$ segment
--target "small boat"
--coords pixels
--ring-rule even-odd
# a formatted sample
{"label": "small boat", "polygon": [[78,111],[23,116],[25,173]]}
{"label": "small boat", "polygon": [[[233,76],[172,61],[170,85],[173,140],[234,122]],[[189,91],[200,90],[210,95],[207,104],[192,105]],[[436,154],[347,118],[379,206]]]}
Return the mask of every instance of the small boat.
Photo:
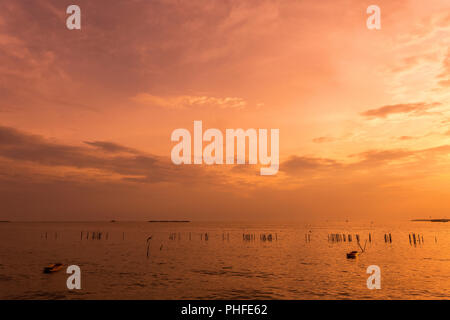
{"label": "small boat", "polygon": [[354,259],[358,257],[360,253],[357,251],[353,251],[349,253],[347,253],[347,259]]}
{"label": "small boat", "polygon": [[63,268],[63,264],[59,263],[54,263],[56,264],[52,264],[44,268],[43,272],[46,273],[53,273],[59,271]]}

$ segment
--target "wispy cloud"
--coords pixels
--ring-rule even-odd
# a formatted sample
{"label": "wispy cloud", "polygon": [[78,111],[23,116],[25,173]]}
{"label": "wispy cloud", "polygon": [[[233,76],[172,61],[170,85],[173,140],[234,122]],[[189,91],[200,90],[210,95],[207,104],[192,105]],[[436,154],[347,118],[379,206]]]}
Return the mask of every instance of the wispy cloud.
{"label": "wispy cloud", "polygon": [[318,137],[313,139],[312,141],[315,143],[324,143],[331,142],[335,141],[335,138],[330,137],[326,137],[324,136],[322,137]]}
{"label": "wispy cloud", "polygon": [[150,106],[174,109],[197,108],[206,107],[212,108],[229,109],[227,108],[238,109],[243,108],[248,104],[243,98],[231,97],[220,98],[208,96],[193,96],[187,95],[166,97],[153,95],[148,93],[141,93],[131,98],[135,102],[141,104]]}
{"label": "wispy cloud", "polygon": [[402,141],[407,141],[416,139],[415,137],[409,136],[401,136],[396,138],[399,140]]}
{"label": "wispy cloud", "polygon": [[440,155],[447,156],[450,152],[450,145],[440,145],[440,146],[415,150],[405,149],[372,150],[370,150],[356,154],[350,156],[359,158],[359,161],[351,164],[351,167],[361,167],[372,168],[383,165],[388,165],[393,162],[401,160],[410,163],[422,163],[431,157],[442,156]]}
{"label": "wispy cloud", "polygon": [[135,154],[139,153],[139,151],[135,149],[126,147],[119,144],[113,142],[103,141],[95,141],[89,142],[91,141],[85,141],[84,143],[91,146],[95,147],[106,152],[117,153],[122,152],[131,153],[135,153]]}
{"label": "wispy cloud", "polygon": [[282,163],[279,170],[292,174],[296,174],[303,173],[307,171],[320,171],[328,169],[336,169],[342,165],[335,160],[331,159],[301,156],[291,156],[289,159]]}
{"label": "wispy cloud", "polygon": [[438,75],[439,84],[443,87],[449,87],[450,85],[450,49],[448,49],[448,51],[442,63],[442,73]]}
{"label": "wispy cloud", "polygon": [[431,103],[419,102],[421,103],[410,103],[390,105],[386,105],[379,108],[371,109],[361,113],[361,115],[370,118],[386,118],[391,115],[398,114],[426,114],[427,110],[441,105],[442,104],[437,102]]}

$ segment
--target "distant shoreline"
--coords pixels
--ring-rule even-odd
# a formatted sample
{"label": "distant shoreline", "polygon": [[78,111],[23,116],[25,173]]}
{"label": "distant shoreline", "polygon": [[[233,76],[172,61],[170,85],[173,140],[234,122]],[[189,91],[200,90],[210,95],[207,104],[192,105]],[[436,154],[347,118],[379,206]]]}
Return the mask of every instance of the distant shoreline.
{"label": "distant shoreline", "polygon": [[190,221],[186,220],[151,220],[147,222],[151,223],[190,223]]}
{"label": "distant shoreline", "polygon": [[410,221],[417,222],[449,222],[450,220],[450,219],[414,219]]}

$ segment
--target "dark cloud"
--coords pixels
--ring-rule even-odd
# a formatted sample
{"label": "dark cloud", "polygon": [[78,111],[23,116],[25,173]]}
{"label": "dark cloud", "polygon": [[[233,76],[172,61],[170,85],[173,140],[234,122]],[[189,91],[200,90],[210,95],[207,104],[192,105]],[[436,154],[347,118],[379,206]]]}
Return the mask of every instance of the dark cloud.
{"label": "dark cloud", "polygon": [[370,150],[348,156],[357,160],[350,163],[345,163],[332,159],[297,156],[292,156],[280,165],[280,170],[290,175],[295,176],[299,174],[314,173],[324,173],[332,175],[338,172],[350,175],[356,170],[365,169],[372,170],[383,166],[390,165],[393,161],[411,159],[411,163],[420,163],[429,159],[434,159],[438,156],[450,154],[450,145],[442,145],[437,147],[415,150],[400,149],[380,150]]}
{"label": "dark cloud", "polygon": [[367,110],[360,115],[370,118],[385,118],[392,114],[403,114],[401,113],[407,114],[411,113],[418,114],[422,114],[426,113],[426,110],[430,109],[437,106],[442,105],[439,103],[428,103],[422,102],[418,103],[400,104],[393,105],[389,105],[383,106],[379,108]]}
{"label": "dark cloud", "polygon": [[126,147],[119,144],[113,142],[103,141],[95,141],[91,142],[87,141],[84,141],[85,144],[95,147],[102,150],[106,152],[117,153],[123,152],[132,153],[140,153],[135,149]]}
{"label": "dark cloud", "polygon": [[441,146],[416,150],[399,149],[385,150],[371,150],[356,154],[350,156],[360,158],[360,160],[349,167],[362,167],[373,168],[377,166],[388,164],[393,161],[398,160],[409,158],[414,161],[417,162],[424,160],[428,157],[430,157],[442,155],[446,155],[450,153],[450,145],[443,145]]}
{"label": "dark cloud", "polygon": [[413,156],[416,152],[400,149],[394,149],[390,150],[371,150],[349,156],[352,157],[356,157],[360,159],[359,161],[351,165],[353,167],[373,167],[388,163],[391,161]]}
{"label": "dark cloud", "polygon": [[[82,169],[96,169],[125,176],[123,180],[151,183],[166,181],[180,182],[197,181],[202,181],[207,177],[198,166],[191,166],[190,170],[185,170],[185,167],[172,164],[170,159],[147,154],[112,142],[92,142],[87,145],[97,147],[93,149],[88,147],[66,145],[50,141],[40,136],[27,134],[10,127],[0,127],[0,157],[11,160],[32,163],[45,166],[51,166],[72,167]],[[129,155],[115,155],[121,151],[128,151]],[[113,155],[103,153],[105,150]]]}
{"label": "dark cloud", "polygon": [[280,166],[280,170],[289,173],[296,173],[315,170],[334,169],[339,168],[341,165],[337,161],[330,159],[316,158],[312,157],[296,156],[291,156],[287,161],[283,162]]}
{"label": "dark cloud", "polygon": [[39,141],[39,136],[22,133],[22,132],[13,128],[9,127],[0,126],[0,147],[3,148],[9,146],[13,146],[19,144],[25,144],[31,142],[35,142]]}

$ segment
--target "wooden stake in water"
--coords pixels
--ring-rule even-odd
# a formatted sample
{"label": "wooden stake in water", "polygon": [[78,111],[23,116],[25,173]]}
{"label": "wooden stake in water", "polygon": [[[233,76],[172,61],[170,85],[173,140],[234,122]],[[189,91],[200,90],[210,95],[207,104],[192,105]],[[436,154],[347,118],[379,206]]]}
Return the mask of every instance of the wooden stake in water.
{"label": "wooden stake in water", "polygon": [[147,238],[147,260],[149,257],[149,248],[150,242],[149,242],[152,238],[152,236],[151,236]]}

